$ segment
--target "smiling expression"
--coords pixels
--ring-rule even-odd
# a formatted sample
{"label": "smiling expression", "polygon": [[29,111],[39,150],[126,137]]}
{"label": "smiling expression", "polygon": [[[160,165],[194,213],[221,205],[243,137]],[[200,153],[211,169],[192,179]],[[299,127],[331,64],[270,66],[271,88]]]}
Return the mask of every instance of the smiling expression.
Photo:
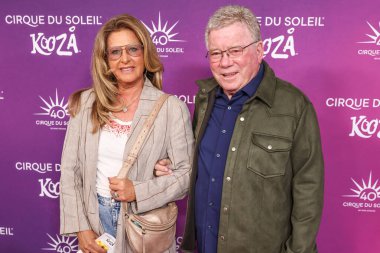
{"label": "smiling expression", "polygon": [[[210,62],[210,67],[214,77],[225,93],[230,98],[239,90],[245,86],[251,80],[255,77],[259,70],[263,55],[263,48],[262,41],[257,42],[245,48],[242,55],[234,58],[229,57],[226,53],[224,53],[221,60],[217,62]],[[225,27],[210,31],[208,39],[208,46],[209,50],[225,50],[232,47],[239,46],[244,46],[248,45],[254,41],[250,32],[244,23],[237,22]]]}
{"label": "smiling expression", "polygon": [[[145,68],[144,63],[144,58],[142,53],[140,56],[131,56],[125,52],[127,50],[123,50],[121,57],[117,60],[107,60],[109,66],[111,71],[116,78],[119,86],[128,87],[128,86],[143,85],[144,79],[143,73]],[[110,48],[128,45],[141,45],[141,43],[137,37],[136,37],[135,33],[128,29],[121,29],[123,30],[112,32],[107,39],[107,48],[110,49]]]}

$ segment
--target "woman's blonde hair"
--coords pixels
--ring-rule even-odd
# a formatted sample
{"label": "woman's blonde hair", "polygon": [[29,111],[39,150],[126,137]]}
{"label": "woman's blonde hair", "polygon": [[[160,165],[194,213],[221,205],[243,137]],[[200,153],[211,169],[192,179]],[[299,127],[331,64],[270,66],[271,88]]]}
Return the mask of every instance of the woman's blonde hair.
{"label": "woman's blonde hair", "polygon": [[[95,93],[95,100],[93,104],[91,116],[94,127],[93,132],[97,132],[101,127],[108,122],[108,112],[115,111],[119,108],[115,105],[117,101],[118,90],[116,78],[110,70],[107,60],[107,40],[111,33],[125,29],[133,31],[143,46],[143,54],[145,69],[145,74],[155,87],[162,90],[162,80],[163,66],[157,53],[156,48],[152,41],[148,31],[141,21],[127,14],[123,14],[112,18],[103,25],[97,34],[93,48],[91,68],[93,84],[93,88]],[[80,107],[80,95],[84,90],[82,89],[72,94],[69,100],[69,111],[71,116],[75,116],[79,111]]]}

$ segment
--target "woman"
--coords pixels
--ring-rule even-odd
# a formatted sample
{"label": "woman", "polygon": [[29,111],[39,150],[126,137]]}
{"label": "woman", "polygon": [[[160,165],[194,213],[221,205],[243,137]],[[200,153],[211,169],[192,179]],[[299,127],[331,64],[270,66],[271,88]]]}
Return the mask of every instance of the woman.
{"label": "woman", "polygon": [[[80,249],[84,252],[106,252],[94,242],[98,236],[105,232],[116,236],[115,252],[132,252],[126,240],[123,215],[119,215],[121,201],[129,202],[132,212],[141,213],[163,206],[169,202],[185,197],[189,187],[190,161],[193,148],[193,134],[191,129],[190,116],[186,105],[173,96],[169,97],[162,107],[133,167],[129,171],[128,179],[117,179],[116,176],[121,168],[123,159],[127,155],[148,115],[161,94],[163,68],[148,32],[140,21],[130,15],[120,15],[106,22],[96,36],[92,59],[92,68],[93,88],[78,91],[70,97],[69,108],[71,116],[63,149],[61,169],[61,194],[60,198],[61,222],[61,234],[77,234]],[[156,162],[167,156],[173,163],[173,173],[167,177],[154,177],[153,170]],[[167,252],[175,252],[175,237],[173,243]]]}

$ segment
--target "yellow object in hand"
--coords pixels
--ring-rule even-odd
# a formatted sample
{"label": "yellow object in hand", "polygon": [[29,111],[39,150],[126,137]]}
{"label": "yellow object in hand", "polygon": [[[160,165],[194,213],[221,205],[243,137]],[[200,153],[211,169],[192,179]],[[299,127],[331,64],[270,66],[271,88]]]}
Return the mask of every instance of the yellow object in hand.
{"label": "yellow object in hand", "polygon": [[105,245],[102,241],[98,240],[96,240],[96,242],[99,246],[108,251],[108,249],[107,245]]}

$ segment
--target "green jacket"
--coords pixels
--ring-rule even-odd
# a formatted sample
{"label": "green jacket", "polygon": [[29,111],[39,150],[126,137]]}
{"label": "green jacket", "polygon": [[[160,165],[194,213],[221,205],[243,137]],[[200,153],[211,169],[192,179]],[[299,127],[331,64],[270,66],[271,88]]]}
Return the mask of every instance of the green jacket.
{"label": "green jacket", "polygon": [[[237,119],[230,145],[225,168],[222,195],[218,244],[218,253],[317,253],[316,241],[323,205],[323,192],[324,170],[318,123],[313,106],[306,96],[292,85],[276,77],[271,68],[264,62],[265,70],[263,79],[255,95],[246,102]],[[195,185],[197,174],[197,165],[198,149],[214,104],[217,84],[214,78],[198,81],[199,89],[196,99],[193,123],[196,144],[189,196],[185,231],[182,246],[183,251],[193,251],[196,247],[196,236],[194,211]]]}

